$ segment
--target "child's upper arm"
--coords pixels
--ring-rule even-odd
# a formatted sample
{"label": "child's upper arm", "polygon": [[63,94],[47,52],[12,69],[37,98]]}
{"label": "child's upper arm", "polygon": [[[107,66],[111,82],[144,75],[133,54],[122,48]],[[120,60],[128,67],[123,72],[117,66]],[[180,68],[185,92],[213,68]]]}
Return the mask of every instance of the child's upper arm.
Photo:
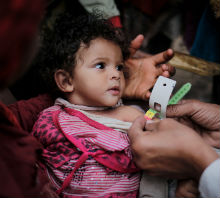
{"label": "child's upper arm", "polygon": [[119,110],[121,113],[122,120],[128,122],[133,122],[137,117],[145,115],[144,114],[144,113],[138,109],[134,107],[130,106],[121,106],[123,107],[119,107]]}

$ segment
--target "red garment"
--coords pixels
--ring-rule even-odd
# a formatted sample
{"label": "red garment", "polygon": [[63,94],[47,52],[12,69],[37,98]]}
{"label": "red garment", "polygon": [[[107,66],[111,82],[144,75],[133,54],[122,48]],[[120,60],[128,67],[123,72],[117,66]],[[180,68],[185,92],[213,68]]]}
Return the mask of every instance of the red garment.
{"label": "red garment", "polygon": [[41,145],[37,141],[36,139],[29,135],[26,131],[22,130],[13,114],[4,104],[0,103],[0,174],[0,197],[40,197],[40,193],[41,185],[37,180],[37,169],[35,165],[37,161],[37,156],[41,149]]}
{"label": "red garment", "polygon": [[[41,150],[41,145],[25,130],[23,130],[15,116],[4,104],[0,103],[0,197],[12,198],[21,197],[19,198],[28,197],[41,197],[42,183],[37,180],[37,169],[36,165],[38,154]],[[38,24],[42,18],[44,5],[43,0],[4,0],[0,2],[0,87],[3,88],[11,81],[13,77],[18,75],[23,70],[23,66],[27,63],[30,51],[32,47],[34,39],[37,33]]]}
{"label": "red garment", "polygon": [[15,115],[23,130],[25,130],[29,132],[31,132],[34,124],[38,117],[38,115],[42,110],[48,108],[46,107],[52,106],[54,102],[51,97],[47,94],[43,94],[36,97],[32,98],[28,100],[22,100],[8,106],[8,107],[13,113]]}
{"label": "red garment", "polygon": [[41,19],[44,7],[43,0],[8,0],[4,1],[1,1],[0,6],[0,86],[3,86],[10,76],[18,73],[21,69],[22,64],[25,64],[25,60],[29,54],[30,48],[33,44],[34,37],[36,36],[38,25]]}
{"label": "red garment", "polygon": [[113,24],[115,28],[122,28],[122,25],[121,21],[120,16],[115,16],[108,19],[112,24]]}

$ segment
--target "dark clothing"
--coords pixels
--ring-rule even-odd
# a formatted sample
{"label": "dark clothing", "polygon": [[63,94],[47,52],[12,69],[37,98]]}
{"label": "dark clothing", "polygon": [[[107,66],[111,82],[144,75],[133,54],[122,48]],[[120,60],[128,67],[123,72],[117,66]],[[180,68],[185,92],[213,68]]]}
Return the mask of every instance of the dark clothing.
{"label": "dark clothing", "polygon": [[42,146],[34,137],[29,134],[31,132],[33,125],[37,118],[39,112],[53,104],[52,99],[47,95],[39,95],[38,97],[25,101],[20,101],[7,107],[4,104],[0,103],[0,169],[1,173],[0,182],[0,197],[36,197],[43,197],[42,192],[43,185],[48,182],[45,177],[41,174],[41,170],[37,168],[37,163],[40,159],[40,155]]}
{"label": "dark clothing", "polygon": [[[214,13],[209,5],[205,10],[200,21],[197,31],[196,37],[194,42],[190,53],[195,56],[202,58],[208,61],[220,63],[220,21],[214,17]],[[212,99],[212,103],[220,104],[220,75],[218,75],[213,77],[213,82]]]}
{"label": "dark clothing", "polygon": [[53,105],[53,101],[51,97],[50,96],[46,94],[43,94],[36,97],[32,98],[28,100],[22,100],[8,106],[9,108],[13,113],[16,117],[23,130],[25,130],[29,132],[30,133],[34,124],[38,117],[38,114],[43,110],[48,107]]}
{"label": "dark clothing", "polygon": [[23,130],[17,123],[13,117],[13,114],[4,104],[0,103],[0,109],[1,107],[0,116],[0,169],[1,173],[0,182],[0,197],[40,197],[40,193],[41,185],[37,180],[37,169],[36,164],[38,155],[41,150],[41,146],[36,139],[30,136],[28,132]]}

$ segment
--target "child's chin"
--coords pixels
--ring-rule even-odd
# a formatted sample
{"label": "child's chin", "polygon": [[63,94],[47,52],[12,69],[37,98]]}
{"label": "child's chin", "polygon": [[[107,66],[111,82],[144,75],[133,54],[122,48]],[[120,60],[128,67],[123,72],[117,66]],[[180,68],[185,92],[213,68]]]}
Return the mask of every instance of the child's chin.
{"label": "child's chin", "polygon": [[117,107],[118,105],[118,101],[113,103],[112,103],[107,106],[109,107]]}
{"label": "child's chin", "polygon": [[116,106],[118,102],[106,102],[105,104],[104,102],[102,106],[109,107],[115,107]]}
{"label": "child's chin", "polygon": [[119,100],[117,96],[117,98],[115,97],[113,98],[109,99],[111,98],[104,98],[106,99],[99,103],[101,104],[98,105],[108,107],[112,107],[119,106],[117,105],[120,100],[121,102],[120,98]]}

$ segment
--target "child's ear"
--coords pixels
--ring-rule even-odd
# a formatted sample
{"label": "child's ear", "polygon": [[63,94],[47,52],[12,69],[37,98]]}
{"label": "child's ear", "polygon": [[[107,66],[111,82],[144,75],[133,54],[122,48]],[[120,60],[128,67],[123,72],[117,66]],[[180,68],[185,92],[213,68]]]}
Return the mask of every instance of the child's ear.
{"label": "child's ear", "polygon": [[73,92],[74,89],[73,80],[69,73],[67,71],[60,69],[56,71],[54,75],[55,80],[58,87],[62,92]]}

